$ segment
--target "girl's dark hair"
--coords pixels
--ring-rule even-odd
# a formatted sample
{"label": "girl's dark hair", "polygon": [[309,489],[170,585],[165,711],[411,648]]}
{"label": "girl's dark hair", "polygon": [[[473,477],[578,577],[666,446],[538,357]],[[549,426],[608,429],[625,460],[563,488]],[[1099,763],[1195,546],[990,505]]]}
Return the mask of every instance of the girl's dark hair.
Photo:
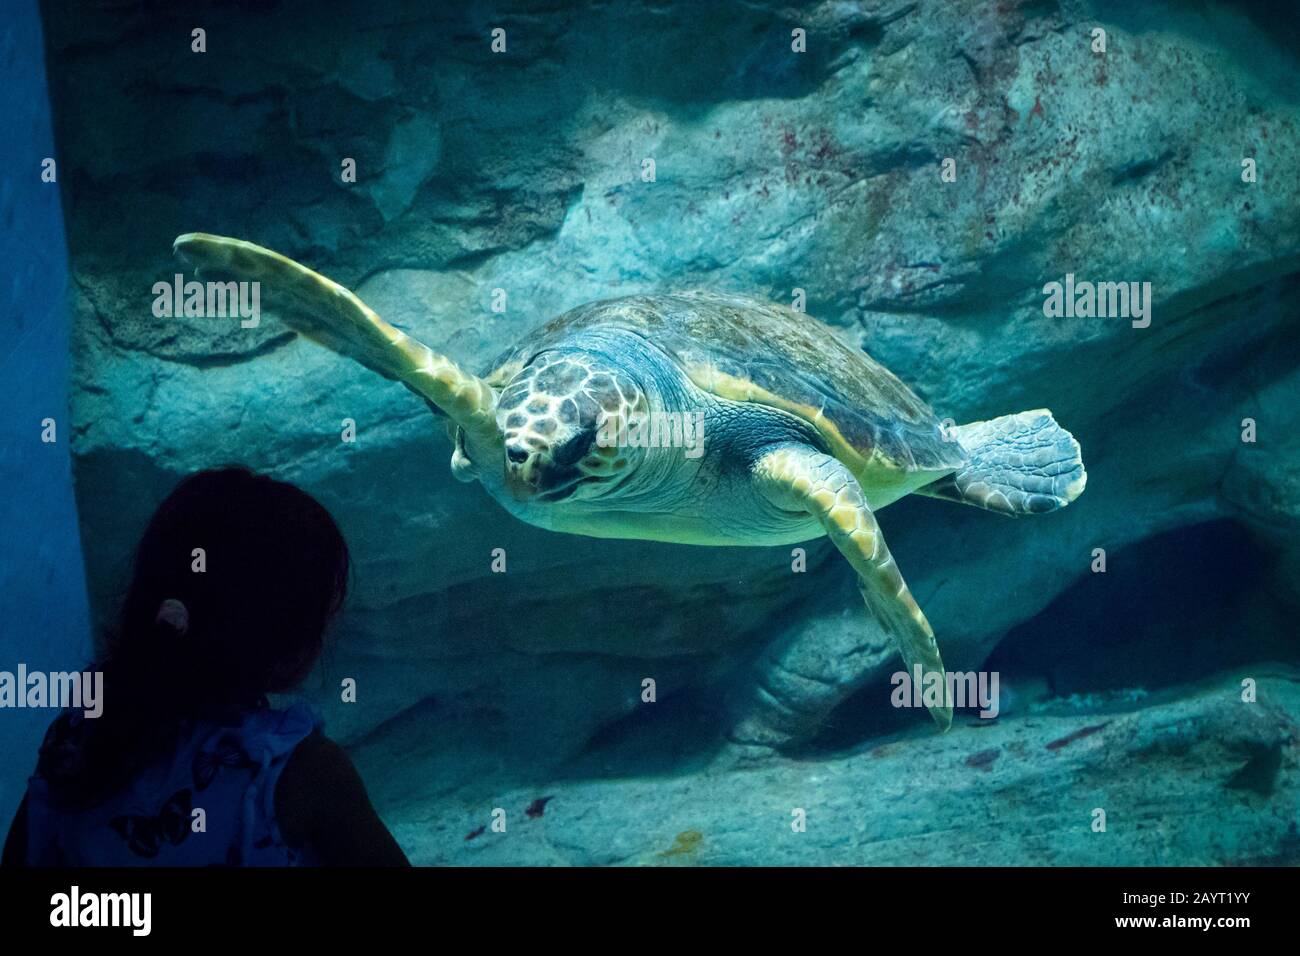
{"label": "girl's dark hair", "polygon": [[[343,605],[348,585],[350,561],[347,546],[333,518],[317,501],[296,487],[236,466],[199,472],[184,479],[161,504],[148,525],[135,555],[133,574],[116,631],[110,635],[95,670],[103,671],[103,712],[99,718],[76,720],[75,714],[63,714],[47,738],[38,770],[49,781],[53,794],[68,803],[91,804],[108,795],[173,746],[180,723],[189,718],[222,718],[259,705],[266,694],[293,689],[309,672],[322,651],[326,626]],[[179,631],[174,614],[159,620],[159,609],[168,599],[181,602],[188,613],[188,628]]]}

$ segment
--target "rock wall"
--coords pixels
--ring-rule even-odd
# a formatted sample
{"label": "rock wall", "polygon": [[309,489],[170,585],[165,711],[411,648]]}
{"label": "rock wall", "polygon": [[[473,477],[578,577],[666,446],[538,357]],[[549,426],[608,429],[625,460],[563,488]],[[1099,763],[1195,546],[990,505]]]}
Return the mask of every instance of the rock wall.
{"label": "rock wall", "polygon": [[1270,694],[1243,716],[1233,683],[1198,687],[1184,698],[1155,700],[1080,713],[1065,708],[960,728],[944,736],[883,738],[855,752],[819,762],[773,761],[759,768],[719,775],[679,775],[653,780],[589,773],[546,783],[505,788],[494,794],[494,805],[505,811],[506,830],[495,831],[484,801],[450,800],[434,813],[411,813],[395,831],[418,865],[780,865],[968,866],[1295,865],[1300,858],[1295,798],[1296,673],[1268,674]]}
{"label": "rock wall", "polygon": [[[452,481],[443,429],[407,391],[288,333],[270,316],[254,330],[214,319],[154,319],[151,286],[177,272],[170,241],[191,229],[238,235],[278,249],[351,286],[383,316],[460,361],[480,365],[541,320],[592,298],[693,285],[750,292],[786,302],[805,289],[808,311],[864,346],[955,422],[1046,406],[1080,439],[1090,476],[1087,493],[1065,513],[1018,522],[921,498],[899,502],[881,516],[892,549],[954,668],[978,667],[1009,633],[1030,631],[1063,653],[1095,640],[1061,610],[1080,589],[1104,604],[1116,674],[1128,645],[1156,639],[1155,671],[1180,652],[1173,622],[1195,630],[1197,595],[1175,580],[1143,592],[1148,560],[1169,560],[1183,530],[1225,522],[1242,532],[1242,560],[1257,572],[1234,584],[1244,658],[1295,657],[1275,629],[1296,608],[1300,223],[1298,35],[1257,3],[865,2],[440,5],[390,2],[257,5],[130,11],[50,1],[46,11],[75,290],[75,469],[92,596],[99,621],[109,613],[133,541],[154,503],[185,472],[234,459],[304,485],[339,517],[358,563],[355,599],[313,691],[334,732],[352,744],[386,806],[425,816],[448,793],[476,799],[658,733],[658,758],[681,770],[728,717],[719,704],[759,666],[778,682],[831,686],[843,705],[826,739],[850,747],[889,726],[885,681],[896,658],[858,603],[847,566],[823,544],[809,546],[809,574],[791,575],[789,549],[707,549],[553,536],[511,521],[477,488]],[[1079,280],[1151,282],[1151,319],[1045,317],[1044,283]],[[664,723],[646,723],[639,682],[657,679]],[[337,704],[339,677],[359,679],[360,703]],[[509,573],[490,574],[490,552],[506,549]],[[358,423],[354,445],[338,440],[345,417]],[[490,51],[492,28],[506,29],[506,52]],[[206,53],[191,52],[193,28],[206,29]],[[1109,556],[1106,576],[1091,573],[1096,548]],[[791,52],[793,29],[806,30],[807,52]],[[340,180],[343,160],[356,160],[356,183]],[[1129,686],[1161,681],[1161,674],[1130,673]],[[1244,418],[1256,422],[1257,441],[1242,442]]]}

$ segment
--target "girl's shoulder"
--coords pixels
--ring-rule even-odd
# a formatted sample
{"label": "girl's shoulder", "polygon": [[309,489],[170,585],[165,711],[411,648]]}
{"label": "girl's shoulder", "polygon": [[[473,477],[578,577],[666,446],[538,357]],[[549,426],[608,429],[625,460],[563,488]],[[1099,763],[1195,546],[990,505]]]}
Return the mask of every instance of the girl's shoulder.
{"label": "girl's shoulder", "polygon": [[246,753],[255,760],[262,757],[269,759],[288,755],[306,738],[322,728],[323,721],[318,711],[306,703],[295,702],[284,708],[261,707],[243,714],[233,726],[220,726],[212,733],[236,736]]}
{"label": "girl's shoulder", "polygon": [[322,726],[321,717],[315,709],[304,703],[294,703],[284,708],[260,707],[217,720],[190,721],[183,727],[174,756],[191,762],[194,785],[202,789],[221,767],[245,766],[262,775],[278,776],[299,744],[316,733]]}
{"label": "girl's shoulder", "polygon": [[332,865],[409,866],[403,852],[374,809],[361,778],[348,754],[340,744],[317,732],[307,736],[286,762],[275,792],[275,815],[284,838],[291,847],[308,847],[317,862]]}

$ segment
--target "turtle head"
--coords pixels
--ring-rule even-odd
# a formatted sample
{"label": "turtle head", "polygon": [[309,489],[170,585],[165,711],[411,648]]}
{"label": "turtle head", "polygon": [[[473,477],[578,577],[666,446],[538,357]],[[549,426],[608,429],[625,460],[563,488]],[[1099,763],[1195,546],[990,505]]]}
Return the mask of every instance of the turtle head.
{"label": "turtle head", "polygon": [[577,351],[548,351],[540,354],[516,375],[501,393],[496,421],[504,440],[506,486],[517,500],[546,503],[597,498],[612,491],[637,465],[643,450],[621,446],[609,437],[618,434],[617,424],[649,409],[644,390],[627,371],[592,353]]}

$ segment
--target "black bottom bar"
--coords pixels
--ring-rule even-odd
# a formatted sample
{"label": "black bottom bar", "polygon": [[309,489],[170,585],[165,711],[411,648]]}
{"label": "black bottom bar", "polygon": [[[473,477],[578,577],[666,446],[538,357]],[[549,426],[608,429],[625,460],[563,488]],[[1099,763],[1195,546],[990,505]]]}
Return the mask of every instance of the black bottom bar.
{"label": "black bottom bar", "polygon": [[[894,932],[907,926],[920,931],[918,946],[945,939],[990,940],[990,933],[1045,927],[1070,940],[1102,934],[1231,940],[1258,930],[1281,931],[1295,918],[1294,869],[955,869],[537,870],[44,870],[0,872],[0,923],[6,933],[78,933],[83,940],[131,937],[144,923],[143,895],[138,910],[127,906],[127,897],[99,894],[148,894],[148,936],[170,941],[214,943],[226,938],[246,944],[258,939],[372,936],[381,942],[389,932],[424,933],[430,943],[465,930],[486,941],[519,935],[520,939],[606,940],[610,920],[623,921],[630,935],[674,936],[703,921],[737,937],[824,920],[828,927],[852,919],[855,933]],[[118,926],[72,927],[73,887],[77,888],[76,922],[117,918]]]}

